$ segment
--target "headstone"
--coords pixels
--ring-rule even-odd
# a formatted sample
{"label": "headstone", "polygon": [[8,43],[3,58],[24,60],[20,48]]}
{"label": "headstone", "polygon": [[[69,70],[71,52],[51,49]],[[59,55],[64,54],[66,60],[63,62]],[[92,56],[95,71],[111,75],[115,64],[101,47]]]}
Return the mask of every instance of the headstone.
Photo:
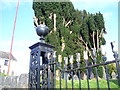
{"label": "headstone", "polygon": [[12,79],[11,86],[12,88],[16,88],[17,86],[17,85],[19,78],[18,76],[11,76],[11,81]]}
{"label": "headstone", "polygon": [[103,66],[103,79],[107,79],[106,78],[105,68]]}
{"label": "headstone", "polygon": [[19,78],[18,87],[20,88],[24,88],[28,87],[28,74],[21,74]]}
{"label": "headstone", "polygon": [[111,77],[112,75],[112,79],[116,79],[116,73],[114,72],[112,72]]}
{"label": "headstone", "polygon": [[[92,67],[88,68],[88,77],[89,79],[93,79],[94,77],[94,75],[92,71],[92,68],[90,68]],[[88,61],[87,64],[89,66],[93,65],[92,64],[92,63]]]}
{"label": "headstone", "polygon": [[90,79],[93,79],[94,77],[94,75],[91,71]]}
{"label": "headstone", "polygon": [[4,83],[5,81],[5,85],[10,86],[12,81],[11,76],[6,76],[5,79]]}
{"label": "headstone", "polygon": [[98,80],[102,80],[101,79],[98,75]]}
{"label": "headstone", "polygon": [[60,71],[58,70],[56,70],[56,80],[60,80]]}
{"label": "headstone", "polygon": [[81,73],[80,77],[81,77],[82,80],[86,80],[87,79],[87,75],[85,73]]}
{"label": "headstone", "polygon": [[74,80],[78,80],[78,76],[75,74],[73,77]]}
{"label": "headstone", "polygon": [[70,74],[67,74],[67,80],[70,80]]}
{"label": "headstone", "polygon": [[63,79],[66,79],[66,73],[63,73]]}
{"label": "headstone", "polygon": [[0,76],[0,85],[4,85],[4,77],[2,76]]}

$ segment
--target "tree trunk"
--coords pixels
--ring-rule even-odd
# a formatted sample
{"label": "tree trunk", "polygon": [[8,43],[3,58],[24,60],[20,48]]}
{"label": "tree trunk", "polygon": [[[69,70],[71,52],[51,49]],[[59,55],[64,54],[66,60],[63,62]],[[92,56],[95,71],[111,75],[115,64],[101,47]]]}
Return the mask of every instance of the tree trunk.
{"label": "tree trunk", "polygon": [[79,40],[82,41],[83,44],[86,48],[86,44],[82,37],[79,37]]}
{"label": "tree trunk", "polygon": [[97,31],[97,51],[99,48],[99,42],[98,33],[98,29]]}
{"label": "tree trunk", "polygon": [[56,14],[54,14],[54,32],[56,32]]}
{"label": "tree trunk", "polygon": [[64,37],[62,37],[62,44],[61,51],[63,52],[65,48],[65,44]]}
{"label": "tree trunk", "polygon": [[93,33],[93,43],[95,49],[95,43],[94,34],[94,30]]}
{"label": "tree trunk", "polygon": [[105,29],[102,29],[99,35],[99,37],[102,37],[103,31]]}
{"label": "tree trunk", "polygon": [[65,27],[66,27],[74,21],[72,20],[68,21],[65,25]]}
{"label": "tree trunk", "polygon": [[63,26],[65,26],[65,18],[63,16]]}

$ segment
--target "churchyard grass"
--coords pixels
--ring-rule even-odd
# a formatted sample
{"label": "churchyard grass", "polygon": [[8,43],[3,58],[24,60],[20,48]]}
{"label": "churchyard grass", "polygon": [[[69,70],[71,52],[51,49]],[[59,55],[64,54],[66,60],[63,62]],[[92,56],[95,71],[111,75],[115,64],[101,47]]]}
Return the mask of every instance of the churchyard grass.
{"label": "churchyard grass", "polygon": [[[101,79],[100,78],[99,83],[100,88],[108,88],[107,85],[107,81],[103,79]],[[118,86],[118,81],[116,80],[112,80],[111,78],[110,83],[110,88],[116,88],[117,90]],[[97,88],[97,84],[95,79],[91,79],[93,80],[89,80],[90,86],[90,88]],[[87,85],[87,80],[81,80],[81,84],[82,88],[88,88]],[[79,88],[79,80],[74,80],[74,88]],[[62,88],[66,88],[66,83],[65,82],[67,81],[63,80],[62,79],[62,84],[61,82],[62,86],[61,84]],[[68,88],[72,88],[72,81],[70,80],[68,80],[68,84],[67,82]],[[56,80],[56,88],[59,88],[60,87],[60,83],[59,85],[60,81],[58,80]],[[120,88],[119,87],[119,89],[120,89]]]}
{"label": "churchyard grass", "polygon": [[0,76],[9,76],[9,75],[2,73],[0,73]]}

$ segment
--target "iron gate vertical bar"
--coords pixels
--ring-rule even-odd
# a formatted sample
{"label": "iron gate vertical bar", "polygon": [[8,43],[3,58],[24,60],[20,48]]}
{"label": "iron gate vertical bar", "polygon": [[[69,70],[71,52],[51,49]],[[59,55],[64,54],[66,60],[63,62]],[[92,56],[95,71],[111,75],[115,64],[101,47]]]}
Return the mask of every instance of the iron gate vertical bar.
{"label": "iron gate vertical bar", "polygon": [[66,90],[67,90],[68,86],[67,85],[67,78],[68,80],[67,75],[67,69],[68,61],[68,57],[64,57],[65,66],[64,64],[65,72],[65,76],[66,86]]}
{"label": "iron gate vertical bar", "polygon": [[[81,79],[80,74],[80,70],[78,70],[79,82],[79,89],[81,90],[81,80],[80,77]],[[80,67],[80,63],[79,60],[77,64],[78,68]]]}
{"label": "iron gate vertical bar", "polygon": [[[90,90],[90,87],[88,74],[88,68],[86,69],[87,77],[87,78],[88,90]],[[88,61],[86,59],[86,66],[88,66],[88,63],[87,65]]]}
{"label": "iron gate vertical bar", "polygon": [[105,69],[106,75],[107,80],[108,90],[110,90],[109,78],[107,77],[109,77],[107,65],[105,65]]}
{"label": "iron gate vertical bar", "polygon": [[[76,53],[76,55],[77,67],[80,68],[80,53]],[[78,74],[79,82],[79,89],[81,90],[81,83],[80,74],[80,70],[78,70]]]}
{"label": "iron gate vertical bar", "polygon": [[40,88],[40,57],[41,53],[39,49],[39,47],[37,51],[38,55],[37,57],[38,65],[38,71],[37,84],[37,88]]}
{"label": "iron gate vertical bar", "polygon": [[59,75],[60,80],[59,84],[60,90],[61,90],[61,81],[62,69],[62,64],[61,66],[62,60],[62,55],[58,55],[58,67],[60,71],[60,77]]}
{"label": "iron gate vertical bar", "polygon": [[119,57],[120,53],[120,0],[118,3],[118,54],[119,58],[117,59],[118,67],[117,66],[118,72],[118,79],[119,89],[120,87],[120,55]]}
{"label": "iron gate vertical bar", "polygon": [[68,90],[67,87],[68,89],[67,80],[67,72],[65,73],[66,81],[66,90]]}
{"label": "iron gate vertical bar", "polygon": [[65,65],[65,79],[66,83],[65,81],[66,86],[66,90],[67,90],[68,86],[67,85],[67,71],[66,73],[67,69],[67,65]]}
{"label": "iron gate vertical bar", "polygon": [[70,64],[71,68],[72,72],[71,70],[72,82],[72,90],[74,90],[74,85],[73,74],[73,70],[72,70],[73,68],[73,64],[71,62],[71,66]]}
{"label": "iron gate vertical bar", "polygon": [[42,67],[42,73],[40,81],[41,79],[41,88],[47,88],[47,81],[44,79],[47,79],[47,73],[48,69],[47,71],[47,65],[44,64]]}
{"label": "iron gate vertical bar", "polygon": [[98,79],[99,75],[98,77],[98,71],[97,67],[95,67],[96,75],[97,87],[98,90],[100,89],[99,84],[99,80]]}
{"label": "iron gate vertical bar", "polygon": [[29,68],[30,66],[29,71],[29,84],[30,90],[31,90],[32,85],[31,84],[32,80],[31,75],[31,68],[32,60],[33,54],[32,56],[32,52],[31,50],[30,57],[30,63]]}
{"label": "iron gate vertical bar", "polygon": [[[54,59],[50,56],[51,57],[50,64],[51,74],[52,74],[50,78],[51,78],[51,88],[53,88],[53,90],[54,90]],[[53,75],[53,76],[52,77],[52,75]]]}
{"label": "iron gate vertical bar", "polygon": [[120,61],[116,59],[116,65],[118,76],[118,84],[120,88],[120,64],[119,66]]}
{"label": "iron gate vertical bar", "polygon": [[69,55],[70,60],[69,58],[71,70],[72,82],[72,90],[74,89],[74,85],[73,74],[74,70],[73,72],[73,55]]}
{"label": "iron gate vertical bar", "polygon": [[79,79],[79,86],[80,90],[81,90],[81,83],[80,74],[80,70],[78,71]]}
{"label": "iron gate vertical bar", "polygon": [[120,61],[119,61],[117,52],[114,52],[114,56],[116,65],[116,68],[118,76],[118,84],[120,88],[120,67],[119,63]]}
{"label": "iron gate vertical bar", "polygon": [[[95,68],[96,76],[97,88],[99,90],[100,88],[99,87],[99,83],[98,79],[99,75],[98,77],[98,70],[96,66]],[[95,57],[94,59],[94,64],[96,64],[96,60],[97,61]]]}
{"label": "iron gate vertical bar", "polygon": [[42,85],[42,80],[43,76],[41,75],[43,75],[43,71],[45,71],[43,67],[44,66],[41,66],[43,62],[42,61],[42,56],[40,56],[40,62],[41,60],[40,65],[40,88],[44,87]]}
{"label": "iron gate vertical bar", "polygon": [[[110,89],[109,76],[108,69],[107,65],[104,66],[106,75],[107,80],[108,90],[110,90]],[[106,56],[102,56],[103,61],[106,62],[107,58]]]}
{"label": "iron gate vertical bar", "polygon": [[105,69],[106,75],[107,80],[108,90],[110,90],[110,86],[109,79],[109,75],[107,65],[105,65]]}
{"label": "iron gate vertical bar", "polygon": [[72,76],[72,90],[74,90],[74,82],[73,75],[73,71],[71,72]]}
{"label": "iron gate vertical bar", "polygon": [[60,71],[60,90],[61,90],[61,79],[62,71]]}
{"label": "iron gate vertical bar", "polygon": [[87,78],[88,90],[90,90],[90,87],[88,75],[88,69],[86,69],[87,74]]}
{"label": "iron gate vertical bar", "polygon": [[61,77],[62,73],[61,68],[61,63],[59,63],[60,69],[60,90],[61,90]]}
{"label": "iron gate vertical bar", "polygon": [[56,86],[56,51],[54,51],[53,56],[53,87],[55,90]]}
{"label": "iron gate vertical bar", "polygon": [[47,82],[48,86],[47,88],[50,89],[51,87],[51,83],[50,76],[51,78],[50,66],[50,59],[48,59],[48,84]]}

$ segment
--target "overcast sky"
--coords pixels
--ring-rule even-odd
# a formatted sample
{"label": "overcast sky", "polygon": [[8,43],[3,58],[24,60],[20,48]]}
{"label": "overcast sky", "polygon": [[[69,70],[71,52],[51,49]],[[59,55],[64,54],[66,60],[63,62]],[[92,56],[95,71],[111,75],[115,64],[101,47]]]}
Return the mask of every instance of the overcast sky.
{"label": "overcast sky", "polygon": [[[32,0],[21,0],[20,3],[17,20],[15,33],[13,47],[13,55],[17,58],[18,62],[17,66],[14,66],[18,69],[19,73],[24,73],[28,72],[30,56],[30,52],[29,47],[30,46],[37,42],[39,42],[39,38],[36,33],[33,23],[33,20],[34,12],[32,9]],[[95,13],[100,11],[103,15],[105,20],[105,24],[107,33],[107,35],[105,35],[105,38],[107,42],[106,47],[107,56],[109,56],[108,59],[108,60],[112,60],[113,59],[111,50],[110,43],[112,41],[118,41],[118,1],[120,0],[74,0],[73,5],[74,3],[75,8],[81,10],[85,9],[89,12],[91,13]],[[9,52],[11,43],[12,33],[14,22],[14,20],[16,9],[17,0],[1,0],[0,3],[0,50]]]}

